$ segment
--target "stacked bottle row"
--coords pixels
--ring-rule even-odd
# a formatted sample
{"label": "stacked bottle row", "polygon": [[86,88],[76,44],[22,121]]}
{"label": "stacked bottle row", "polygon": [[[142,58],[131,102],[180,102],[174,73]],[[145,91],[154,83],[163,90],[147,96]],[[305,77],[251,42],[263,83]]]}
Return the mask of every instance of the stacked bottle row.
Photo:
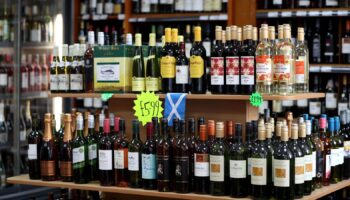
{"label": "stacked bottle row", "polygon": [[270,1],[266,0],[262,0],[257,2],[258,9],[280,9],[284,8],[284,9],[305,8],[333,8],[337,7],[344,8],[349,7],[350,5],[348,0],[322,0],[318,1],[306,0],[284,1],[278,0]]}
{"label": "stacked bottle row", "polygon": [[73,181],[77,183],[86,183],[90,181],[99,179],[102,186],[111,186],[141,188],[163,192],[174,191],[180,193],[194,192],[200,194],[209,194],[218,196],[229,195],[236,197],[244,197],[251,194],[254,198],[263,198],[274,197],[278,199],[291,199],[309,195],[315,189],[350,178],[349,135],[349,124],[350,119],[345,112],[341,112],[341,124],[338,116],[327,119],[327,115],[322,115],[320,119],[314,119],[306,114],[294,120],[292,113],[287,113],[286,118],[273,119],[267,113],[257,121],[247,122],[245,126],[245,139],[242,124],[229,121],[225,123],[209,120],[206,124],[204,118],[199,118],[197,127],[193,118],[188,119],[187,129],[185,120],[174,119],[171,132],[166,118],[162,118],[159,125],[157,117],[146,125],[147,140],[143,143],[140,139],[140,125],[138,120],[132,120],[132,131],[133,139],[129,142],[125,135],[125,120],[111,114],[108,120],[102,112],[97,118],[87,112],[84,116],[80,113],[61,115],[63,125],[57,133],[52,125],[54,121],[51,114],[45,114],[45,124],[44,135],[37,129],[39,121],[38,116],[34,115],[32,132],[28,137],[29,147],[28,151],[30,179]]}
{"label": "stacked bottle row", "polygon": [[89,14],[92,15],[115,15],[119,14],[124,13],[124,0],[82,0],[80,3],[80,14],[83,15]]}

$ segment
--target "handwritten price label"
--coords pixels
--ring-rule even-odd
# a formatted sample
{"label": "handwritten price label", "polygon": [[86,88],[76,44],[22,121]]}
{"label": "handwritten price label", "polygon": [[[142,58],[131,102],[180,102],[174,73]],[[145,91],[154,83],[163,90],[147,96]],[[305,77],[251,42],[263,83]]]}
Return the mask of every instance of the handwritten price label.
{"label": "handwritten price label", "polygon": [[163,116],[162,113],[163,110],[162,105],[162,101],[159,100],[159,96],[155,95],[154,92],[143,92],[139,95],[137,95],[137,99],[135,100],[134,101],[134,105],[133,109],[135,110],[135,114],[134,114],[138,119],[138,120],[142,122],[142,125],[146,125],[147,122],[151,122],[152,121],[152,117],[156,117],[160,118]]}

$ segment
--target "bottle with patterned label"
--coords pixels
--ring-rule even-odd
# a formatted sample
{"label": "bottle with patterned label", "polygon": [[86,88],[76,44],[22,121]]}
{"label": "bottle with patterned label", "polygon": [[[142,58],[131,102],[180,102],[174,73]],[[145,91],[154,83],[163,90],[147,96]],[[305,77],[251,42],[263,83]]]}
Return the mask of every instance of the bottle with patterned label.
{"label": "bottle with patterned label", "polygon": [[253,27],[250,25],[246,25],[248,26],[243,27],[243,45],[241,46],[240,53],[240,78],[241,90],[241,94],[248,94],[248,95],[254,92],[255,92],[256,73],[255,56],[256,49],[253,40]]}
{"label": "bottle with patterned label", "polygon": [[142,147],[141,163],[142,173],[143,188],[149,190],[153,190],[157,188],[157,179],[156,173],[157,175],[156,158],[156,146],[153,135],[153,124],[149,121],[146,126],[147,132],[147,139]]}
{"label": "bottle with patterned label", "polygon": [[242,30],[241,28],[236,26],[232,26],[231,29],[232,45],[231,47],[226,49],[225,67],[226,71],[225,76],[226,89],[226,93],[231,94],[239,94],[240,80],[239,58],[239,52],[241,44],[242,36]]}
{"label": "bottle with patterned label", "polygon": [[211,65],[210,69],[211,87],[211,92],[214,94],[222,94],[224,93],[225,83],[224,76],[225,78],[225,49],[224,45],[222,41],[222,27],[220,26],[216,26],[215,33],[216,44],[214,45],[212,49],[210,61]]}

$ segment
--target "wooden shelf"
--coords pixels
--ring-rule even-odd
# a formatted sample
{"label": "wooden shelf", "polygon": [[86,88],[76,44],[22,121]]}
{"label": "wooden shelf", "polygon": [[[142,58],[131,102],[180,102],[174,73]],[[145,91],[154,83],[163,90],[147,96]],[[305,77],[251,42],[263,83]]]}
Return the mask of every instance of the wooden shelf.
{"label": "wooden shelf", "polygon": [[[106,192],[107,193],[114,193],[128,195],[134,195],[150,197],[154,197],[168,199],[177,199],[200,200],[228,200],[233,198],[227,196],[223,197],[218,197],[206,195],[199,195],[191,193],[189,194],[181,194],[170,192],[165,193],[156,191],[139,189],[124,188],[116,187],[108,187],[100,186],[97,181],[86,184],[75,184],[71,182],[64,182],[58,181],[46,182],[39,180],[30,180],[28,175],[21,175],[8,178],[7,183],[38,186],[60,188],[65,188],[85,190]],[[325,196],[336,191],[344,188],[350,185],[350,180],[346,180],[337,184],[333,184],[316,190],[310,195],[301,199],[307,200],[311,200],[320,198]],[[243,199],[250,199],[248,198],[240,198]]]}
{"label": "wooden shelf", "polygon": [[348,8],[314,8],[306,9],[299,8],[295,9],[266,9],[256,10],[256,18],[279,18],[310,17],[343,17],[350,16],[350,9]]}
{"label": "wooden shelf", "polygon": [[[242,100],[246,101],[249,100],[250,95],[222,95],[202,94],[189,94],[187,97],[188,100]],[[305,99],[324,98],[326,94],[322,93],[295,93],[297,94],[289,95],[263,95],[263,99],[266,100],[296,100]],[[48,96],[51,98],[57,97],[68,98],[97,98],[101,97],[101,94],[97,93],[50,93]],[[136,94],[115,94],[110,98],[117,99],[136,99]],[[164,99],[165,98],[165,94],[159,94],[159,98]]]}
{"label": "wooden shelf", "polygon": [[158,22],[179,21],[227,21],[228,17],[227,13],[166,13],[162,14],[132,14],[130,18],[129,17],[129,22]]}
{"label": "wooden shelf", "polygon": [[310,72],[321,73],[350,73],[350,64],[310,64],[310,68],[309,70]]}

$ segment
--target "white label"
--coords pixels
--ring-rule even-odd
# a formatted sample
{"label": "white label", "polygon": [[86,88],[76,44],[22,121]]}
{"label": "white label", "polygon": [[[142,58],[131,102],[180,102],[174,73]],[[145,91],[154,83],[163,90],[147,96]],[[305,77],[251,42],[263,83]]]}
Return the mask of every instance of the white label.
{"label": "white label", "polygon": [[206,56],[209,57],[210,57],[211,48],[211,44],[210,41],[205,41],[204,40],[203,45],[206,50]]}
{"label": "white label", "polygon": [[150,11],[150,0],[141,0],[141,12],[145,13],[149,13]]}
{"label": "white label", "polygon": [[99,152],[99,169],[102,170],[112,170],[113,165],[112,162],[113,157],[112,156],[112,150],[98,150]]}
{"label": "white label", "polygon": [[267,163],[266,158],[251,158],[251,184],[256,185],[266,185],[267,183]]}
{"label": "white label", "polygon": [[203,11],[203,0],[193,0],[192,3],[192,7],[193,11]]}
{"label": "white label", "polygon": [[58,76],[56,75],[50,75],[50,89],[53,90],[58,90]]}
{"label": "white label", "polygon": [[338,6],[338,0],[326,0],[325,5],[328,6]]}
{"label": "white label", "polygon": [[230,160],[230,177],[233,178],[246,178],[246,169],[247,165],[246,160]]}
{"label": "white label", "polygon": [[309,111],[310,115],[320,115],[321,113],[321,102],[310,102],[309,109]]}
{"label": "white label", "polygon": [[94,145],[89,145],[88,148],[88,154],[89,160],[92,160],[97,158],[97,144],[92,144]]}
{"label": "white label", "polygon": [[7,74],[0,74],[0,86],[7,86]]}
{"label": "white label", "polygon": [[185,49],[186,57],[189,58],[190,58],[190,51],[192,47],[192,43],[185,43]]}
{"label": "white label", "polygon": [[113,5],[114,6],[112,2],[106,2],[104,6],[105,13],[108,14],[112,14],[113,12],[113,7],[114,9]]}
{"label": "white label", "polygon": [[339,155],[339,163],[340,165],[344,164],[344,147],[342,147],[338,148],[339,153],[338,151]]}
{"label": "white label", "polygon": [[97,6],[96,13],[99,15],[103,14],[103,3],[101,2],[102,3],[97,3]]}
{"label": "white label", "polygon": [[340,112],[344,110],[347,110],[348,108],[348,103],[340,102],[338,104],[338,115],[340,115]]}
{"label": "white label", "polygon": [[329,178],[330,178],[331,170],[331,157],[330,155],[326,155],[325,166],[326,177]]}
{"label": "white label", "polygon": [[142,174],[142,178],[145,179],[156,179],[157,168],[156,167],[156,158],[155,154],[142,154],[141,160]]}
{"label": "white label", "polygon": [[220,156],[210,155],[210,181],[223,182],[224,180],[224,156]]}
{"label": "white label", "polygon": [[294,105],[294,101],[292,100],[283,100],[282,102],[282,106],[285,107],[292,107]]}
{"label": "white label", "polygon": [[28,159],[30,160],[34,160],[38,159],[37,152],[37,144],[29,144],[28,151]]}
{"label": "white label", "polygon": [[137,152],[128,152],[128,170],[131,171],[139,171],[139,153]]}
{"label": "white label", "polygon": [[[203,160],[202,158],[201,160],[201,162],[196,161],[200,159],[197,159],[197,154],[193,155],[195,156],[194,161],[195,159],[195,166],[194,170],[196,178],[197,177],[209,177],[209,162],[205,161],[202,161]],[[204,156],[202,155],[200,155],[201,158]]]}
{"label": "white label", "polygon": [[313,151],[312,154],[312,176],[313,178],[316,177],[316,151]]}
{"label": "white label", "polygon": [[96,79],[97,77],[97,82],[119,82],[120,80],[120,64],[118,63],[113,64],[97,63],[96,72],[97,70]]}
{"label": "white label", "polygon": [[251,165],[251,158],[248,158],[248,175],[251,175],[251,168],[252,170]]}
{"label": "white label", "polygon": [[70,86],[71,90],[83,90],[83,75],[81,74],[71,74],[70,77]]}
{"label": "white label", "polygon": [[337,165],[338,163],[338,149],[331,149],[331,153],[330,157],[331,163],[331,167],[333,167]]}
{"label": "white label", "polygon": [[326,108],[333,109],[335,109],[337,106],[337,101],[336,94],[334,93],[326,93],[326,97],[325,102],[326,100],[325,104]]}
{"label": "white label", "polygon": [[312,155],[305,155],[304,158],[305,165],[305,169],[304,172],[305,172],[304,176],[304,180],[307,181],[311,181],[313,177],[313,159]]}
{"label": "white label", "polygon": [[80,146],[82,147],[74,148],[73,149],[73,164],[77,163],[82,162],[85,160],[85,155],[84,146]]}
{"label": "white label", "polygon": [[189,76],[189,70],[188,65],[177,65],[176,68],[176,84],[188,84]]}
{"label": "white label", "polygon": [[20,141],[25,141],[26,139],[26,131],[24,130],[22,131],[20,131]]}
{"label": "white label", "polygon": [[67,74],[59,74],[58,77],[59,82],[58,85],[59,90],[68,90],[69,88],[69,75]]}
{"label": "white label", "polygon": [[28,87],[28,73],[24,72],[26,73],[21,73],[21,88],[23,89],[27,89]]}
{"label": "white label", "polygon": [[289,187],[290,185],[290,160],[284,160],[274,159],[274,169],[273,167],[274,175],[274,185],[280,187]]}
{"label": "white label", "polygon": [[282,5],[282,0],[273,0],[273,4],[276,5]]}
{"label": "white label", "polygon": [[307,107],[308,105],[308,100],[306,99],[302,99],[304,100],[297,100],[297,106],[300,107]]}
{"label": "white label", "polygon": [[114,150],[114,168],[117,169],[124,169],[124,150]]}
{"label": "white label", "polygon": [[348,38],[342,38],[342,54],[350,54],[350,42]]}
{"label": "white label", "polygon": [[304,183],[305,164],[305,160],[304,157],[296,157],[295,160],[295,184],[300,184]]}
{"label": "white label", "polygon": [[350,157],[350,141],[344,141],[344,149],[343,153],[344,157]]}

